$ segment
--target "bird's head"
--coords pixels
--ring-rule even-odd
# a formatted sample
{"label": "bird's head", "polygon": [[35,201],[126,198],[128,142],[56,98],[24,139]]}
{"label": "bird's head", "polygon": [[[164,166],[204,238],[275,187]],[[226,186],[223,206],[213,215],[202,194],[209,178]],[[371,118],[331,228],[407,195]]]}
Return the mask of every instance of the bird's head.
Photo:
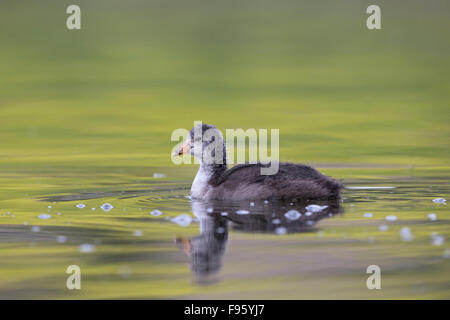
{"label": "bird's head", "polygon": [[189,153],[203,163],[210,164],[225,164],[225,147],[222,133],[215,126],[202,123],[198,123],[189,132],[188,136],[184,142],[176,151],[177,155],[181,155]]}

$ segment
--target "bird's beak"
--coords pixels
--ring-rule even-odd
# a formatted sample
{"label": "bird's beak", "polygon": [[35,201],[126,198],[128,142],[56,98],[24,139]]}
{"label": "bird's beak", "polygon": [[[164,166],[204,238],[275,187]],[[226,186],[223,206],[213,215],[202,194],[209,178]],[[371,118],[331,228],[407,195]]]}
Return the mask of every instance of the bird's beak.
{"label": "bird's beak", "polygon": [[189,137],[177,151],[176,153],[179,155],[181,155],[185,154],[189,152],[191,148],[190,145],[190,140]]}

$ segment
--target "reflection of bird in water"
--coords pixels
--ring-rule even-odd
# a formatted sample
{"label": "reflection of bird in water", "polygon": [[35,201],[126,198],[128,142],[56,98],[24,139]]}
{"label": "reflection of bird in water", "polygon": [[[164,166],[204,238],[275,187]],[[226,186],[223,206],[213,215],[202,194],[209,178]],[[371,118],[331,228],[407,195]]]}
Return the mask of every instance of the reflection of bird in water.
{"label": "reflection of bird in water", "polygon": [[227,221],[221,215],[208,214],[208,207],[203,202],[192,202],[192,209],[195,216],[199,219],[200,227],[200,235],[189,239],[185,239],[177,238],[176,242],[181,249],[190,257],[191,270],[196,277],[196,282],[201,283],[210,282],[215,280],[208,278],[214,275],[221,269],[223,256],[224,255],[228,238],[228,228]]}
{"label": "reflection of bird in water", "polygon": [[342,212],[339,200],[310,203],[287,203],[283,202],[269,203],[260,201],[253,203],[210,201],[197,201],[191,203],[193,213],[200,221],[200,235],[189,239],[176,238],[176,242],[179,248],[189,256],[191,269],[197,283],[205,284],[217,281],[215,277],[221,269],[228,239],[228,229],[254,233],[274,233],[279,234],[309,232],[314,230],[316,223],[324,218],[333,216]]}

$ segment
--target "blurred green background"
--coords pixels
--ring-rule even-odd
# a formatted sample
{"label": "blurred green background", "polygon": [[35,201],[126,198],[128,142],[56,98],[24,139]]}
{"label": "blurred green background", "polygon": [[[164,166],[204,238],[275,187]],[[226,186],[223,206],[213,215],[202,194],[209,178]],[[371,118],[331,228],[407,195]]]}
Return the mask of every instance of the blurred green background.
{"label": "blurred green background", "polygon": [[[448,197],[450,143],[450,2],[446,0],[413,1],[185,0],[113,0],[59,1],[1,0],[0,11],[0,298],[178,298],[182,297],[231,298],[449,298],[449,245],[430,245],[430,234],[449,235],[447,206],[430,202],[436,197]],[[320,222],[321,234],[290,234],[283,237],[232,232],[223,273],[225,280],[216,286],[200,287],[192,285],[187,260],[172,242],[175,236],[192,237],[199,234],[198,223],[184,229],[163,219],[191,210],[186,196],[197,166],[175,166],[170,158],[172,130],[192,127],[194,119],[214,124],[220,128],[280,128],[280,160],[313,164],[349,185],[396,186],[397,190],[344,191],[346,215]],[[65,290],[66,266],[76,263],[83,267],[83,290],[77,292]],[[367,290],[365,268],[372,263],[383,265],[383,291]],[[366,29],[366,8],[370,3],[381,6],[382,30]],[[82,30],[66,29],[66,8],[73,3],[81,6]],[[75,208],[76,201],[63,202],[39,201],[38,197],[69,195],[93,196],[81,199],[87,208]],[[408,224],[416,238],[408,244],[399,240],[399,229]],[[398,223],[392,223],[388,232],[379,232],[378,224],[391,214],[398,215]],[[96,244],[96,253],[78,252],[81,243]],[[97,206],[109,201],[116,208],[103,213]],[[165,214],[158,220],[147,213],[158,208]],[[67,244],[56,243],[57,235],[67,235]],[[439,219],[431,223],[426,216],[434,211]],[[52,219],[38,219],[37,214],[51,213]],[[153,173],[167,173],[167,178],[153,179]],[[373,220],[367,220],[362,213],[373,212]],[[140,239],[133,235],[136,229],[144,233]],[[31,226],[41,226],[40,232],[31,232]]]}
{"label": "blurred green background", "polygon": [[[141,0],[121,1],[21,1],[3,0],[0,5],[0,165],[31,165],[171,165],[170,151],[175,143],[170,142],[170,134],[174,128],[191,128],[195,119],[214,124],[221,128],[280,128],[281,160],[300,161],[312,163],[347,163],[394,164],[428,166],[447,166],[449,157],[450,47],[450,6],[448,1],[376,1],[382,12],[382,30],[371,31],[366,28],[366,7],[374,1],[216,1]],[[82,29],[71,31],[66,28],[66,7],[78,3],[82,12]]]}

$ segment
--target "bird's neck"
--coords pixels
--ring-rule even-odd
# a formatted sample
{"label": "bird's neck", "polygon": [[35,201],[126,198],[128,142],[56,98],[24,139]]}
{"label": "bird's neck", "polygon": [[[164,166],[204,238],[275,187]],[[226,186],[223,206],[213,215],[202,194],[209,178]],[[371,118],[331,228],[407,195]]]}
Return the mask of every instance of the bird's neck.
{"label": "bird's neck", "polygon": [[192,184],[191,191],[191,197],[196,198],[203,198],[207,192],[209,186],[217,184],[223,174],[227,169],[226,158],[224,154],[224,159],[223,163],[219,164],[209,164],[202,162],[201,163],[195,178]]}

